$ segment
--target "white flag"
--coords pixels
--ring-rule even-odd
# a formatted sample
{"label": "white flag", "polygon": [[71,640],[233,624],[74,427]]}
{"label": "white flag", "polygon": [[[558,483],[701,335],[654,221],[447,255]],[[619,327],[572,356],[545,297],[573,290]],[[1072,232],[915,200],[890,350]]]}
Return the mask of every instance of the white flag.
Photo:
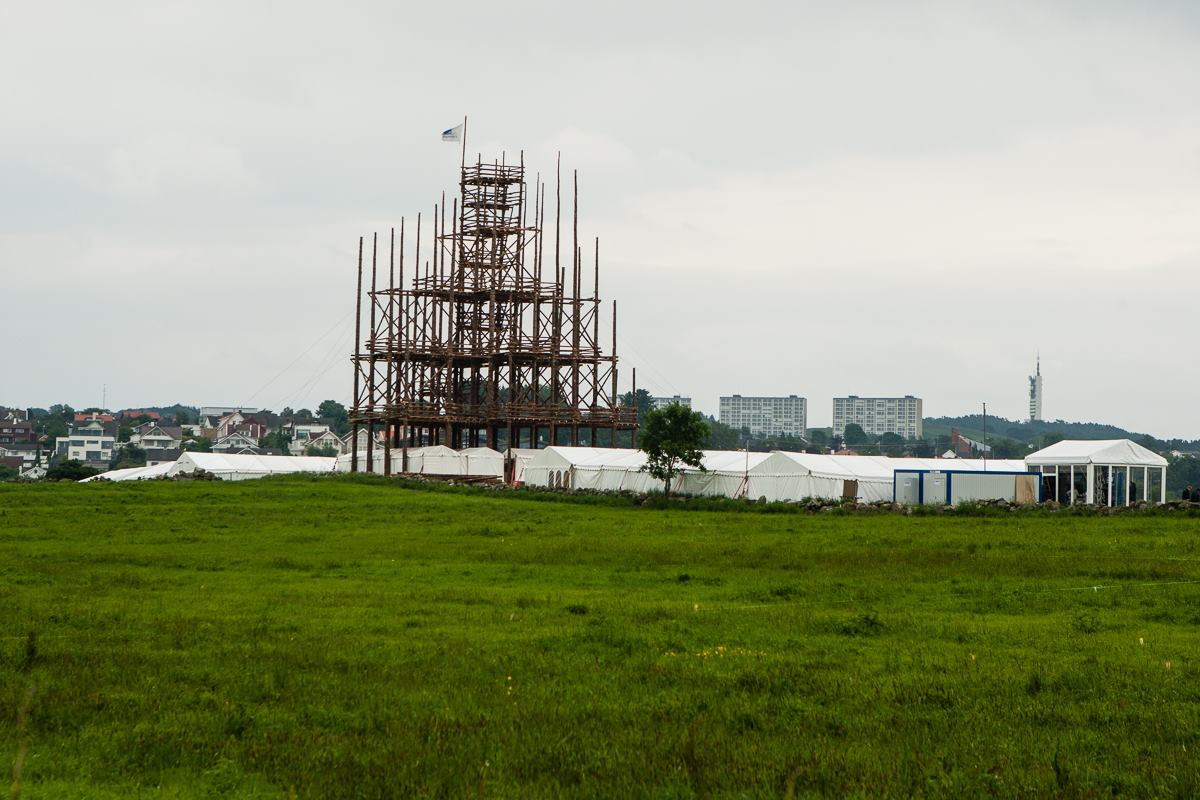
{"label": "white flag", "polygon": [[459,125],[449,129],[444,130],[441,137],[443,142],[461,142],[464,124],[459,124]]}

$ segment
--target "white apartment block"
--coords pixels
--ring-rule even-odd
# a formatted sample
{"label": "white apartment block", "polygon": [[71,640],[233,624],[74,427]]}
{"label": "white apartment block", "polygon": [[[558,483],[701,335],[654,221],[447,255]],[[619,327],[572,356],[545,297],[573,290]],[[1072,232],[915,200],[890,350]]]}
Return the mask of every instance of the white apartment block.
{"label": "white apartment block", "polygon": [[744,397],[740,395],[719,398],[719,421],[739,431],[746,427],[753,436],[776,436],[780,435],[803,436],[807,429],[807,403],[805,398],[794,395],[783,397]]}
{"label": "white apartment block", "polygon": [[887,433],[893,433],[908,439],[921,439],[923,432],[923,422],[922,399],[909,395],[902,397],[861,397],[853,396],[833,398],[833,417],[832,430],[835,435],[844,436],[847,424],[858,424],[867,435],[877,436]]}
{"label": "white apartment block", "polygon": [[72,426],[69,436],[58,437],[56,441],[56,452],[61,457],[82,462],[90,466],[106,469],[112,457],[117,437],[106,433],[103,423],[96,420],[90,420]]}
{"label": "white apartment block", "polygon": [[673,403],[675,403],[689,409],[692,407],[692,398],[675,395],[668,397],[652,396],[650,399],[653,408],[662,408]]}

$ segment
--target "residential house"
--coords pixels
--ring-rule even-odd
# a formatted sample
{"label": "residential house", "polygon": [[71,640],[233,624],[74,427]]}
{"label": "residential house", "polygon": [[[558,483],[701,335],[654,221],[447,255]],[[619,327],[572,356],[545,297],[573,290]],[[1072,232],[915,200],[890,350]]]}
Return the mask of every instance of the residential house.
{"label": "residential house", "polygon": [[22,472],[37,466],[44,465],[46,458],[43,454],[42,439],[34,429],[34,425],[28,418],[28,412],[20,410],[7,410],[0,418],[0,458],[20,460]]}
{"label": "residential house", "polygon": [[162,422],[161,413],[148,410],[130,410],[119,411],[119,415],[122,420],[133,420],[144,417],[153,422],[158,423]]}
{"label": "residential house", "polygon": [[204,428],[215,429],[223,418],[236,412],[248,416],[255,414],[260,410],[256,408],[238,407],[227,407],[220,406],[216,407],[200,407],[198,414],[198,423]]}
{"label": "residential house", "polygon": [[71,424],[69,435],[56,439],[56,456],[60,458],[79,461],[89,466],[105,470],[111,462],[117,439],[117,424],[111,420],[103,420],[101,415]]}
{"label": "residential house", "polygon": [[179,448],[146,448],[144,451],[146,455],[146,466],[152,466],[164,463],[173,463],[179,459],[183,451]]}
{"label": "residential house", "polygon": [[16,471],[19,477],[34,480],[40,479],[45,476],[46,468],[36,463],[30,464],[23,458],[19,456],[0,455],[0,464]]}
{"label": "residential house", "polygon": [[182,426],[164,426],[154,422],[147,422],[132,429],[128,443],[145,449],[177,449],[181,447],[183,438]]}
{"label": "residential house", "polygon": [[298,438],[293,439],[289,448],[290,453],[294,455],[304,455],[310,447],[321,448],[329,448],[338,453],[342,451],[342,440],[326,426],[324,431],[316,432],[310,432],[308,436],[302,439]]}
{"label": "residential house", "polygon": [[[313,422],[297,422],[293,420],[285,424],[281,429],[282,433],[290,438],[289,453],[293,455],[302,455],[309,445],[324,434],[330,432],[329,424]],[[335,446],[340,450],[340,438]]]}
{"label": "residential house", "polygon": [[182,451],[183,435],[182,427],[176,426],[167,426],[151,421],[137,426],[132,429],[127,443],[123,443],[118,447],[133,446],[141,448],[145,453],[147,467],[162,463],[172,463],[177,460]]}
{"label": "residential house", "polygon": [[203,430],[205,436],[214,440],[219,440],[236,433],[245,434],[256,442],[267,434],[267,427],[261,420],[240,411],[233,411],[223,416],[212,426],[205,426]]}
{"label": "residential house", "polygon": [[18,442],[7,444],[0,444],[0,457],[10,459],[19,459],[22,464],[22,469],[26,470],[39,466],[45,466],[48,459],[43,450],[41,442]]}
{"label": "residential house", "polygon": [[990,455],[992,450],[991,446],[961,435],[958,429],[951,429],[951,448],[956,458],[969,458],[986,457]]}
{"label": "residential house", "polygon": [[75,412],[73,422],[78,423],[85,422],[91,420],[97,420],[108,423],[114,422],[115,418],[112,414],[105,412]]}
{"label": "residential house", "polygon": [[232,432],[224,436],[218,437],[213,443],[212,448],[212,452],[228,453],[239,453],[248,448],[258,448],[259,439],[242,432]]}
{"label": "residential house", "polygon": [[[345,434],[341,439],[340,449],[341,453],[346,454],[352,453],[354,445],[354,432],[352,431]],[[368,437],[366,428],[359,428],[358,433],[358,451],[361,455],[366,452]],[[385,445],[385,440],[382,432],[377,431],[375,435],[375,448],[383,448]]]}
{"label": "residential house", "polygon": [[38,439],[33,423],[27,420],[5,420],[0,423],[0,445],[20,443],[36,443]]}

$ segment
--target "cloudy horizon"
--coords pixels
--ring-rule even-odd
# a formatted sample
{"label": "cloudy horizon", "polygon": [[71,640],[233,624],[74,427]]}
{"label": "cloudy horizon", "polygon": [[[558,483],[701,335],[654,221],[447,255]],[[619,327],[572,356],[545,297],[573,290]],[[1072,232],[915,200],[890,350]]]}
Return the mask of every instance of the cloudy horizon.
{"label": "cloudy horizon", "polygon": [[1162,437],[1200,438],[1197,302],[1200,292],[1200,11],[1180,1],[1139,8],[1113,2],[984,5],[939,2],[821,4],[694,4],[688,14],[631,4],[570,12],[552,3],[465,4],[446,12],[363,1],[341,6],[118,3],[18,7],[0,13],[0,81],[6,100],[0,168],[0,251],[10,335],[0,371],[0,406],[100,405],[117,408],[176,403],[311,408],[329,397],[349,405],[357,238],[413,218],[456,187],[459,152],[438,135],[468,114],[468,150],[487,159],[523,151],[530,173],[553,171],[556,151],[580,179],[581,235],[601,240],[601,295],[619,303],[622,392],[636,366],[639,388],[694,397],[696,408],[716,415],[718,395],[796,394],[808,398],[810,426],[828,426],[833,395],[917,395],[928,417],[980,412],[1021,420],[1027,414],[1027,381],[1041,352],[1046,419],[1109,423]]}

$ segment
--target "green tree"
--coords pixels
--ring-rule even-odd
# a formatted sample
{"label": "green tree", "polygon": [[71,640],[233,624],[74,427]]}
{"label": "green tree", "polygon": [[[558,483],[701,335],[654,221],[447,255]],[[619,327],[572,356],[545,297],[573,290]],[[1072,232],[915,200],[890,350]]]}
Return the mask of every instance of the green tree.
{"label": "green tree", "polygon": [[1048,432],[1042,435],[1040,445],[1041,448],[1045,448],[1064,440],[1065,436],[1061,433],[1055,432]]}
{"label": "green tree", "polygon": [[709,437],[703,445],[709,449],[720,450],[734,450],[742,446],[742,440],[739,431],[710,417],[706,422],[709,428]]}
{"label": "green tree", "polygon": [[640,449],[647,454],[647,462],[641,469],[664,483],[664,493],[669,496],[671,481],[684,465],[698,467],[703,471],[701,447],[709,436],[709,428],[701,414],[676,403],[672,403],[662,408],[651,409],[647,412],[639,434]]}
{"label": "green tree", "polygon": [[286,454],[289,452],[290,445],[292,441],[292,437],[284,433],[281,430],[268,433],[260,439],[259,443],[261,447],[272,449],[277,449]]}
{"label": "green tree", "polygon": [[351,428],[348,418],[347,408],[334,400],[325,400],[318,406],[317,415],[321,418],[329,420],[332,430],[340,436],[345,435]]}
{"label": "green tree", "polygon": [[212,440],[206,437],[200,437],[198,438],[185,440],[182,444],[182,450],[190,452],[211,452],[212,446]]}
{"label": "green tree", "polygon": [[313,419],[313,415],[312,411],[306,408],[301,408],[295,412],[295,418],[301,420],[309,420]]}
{"label": "green tree", "polygon": [[620,398],[620,404],[623,406],[636,406],[638,410],[639,426],[644,425],[644,421],[649,410],[653,409],[653,402],[650,393],[644,389],[638,389],[635,397],[633,392],[626,392]]}
{"label": "green tree", "polygon": [[77,460],[65,460],[56,464],[47,471],[46,480],[57,481],[77,481],[98,474],[99,470],[85,465]]}
{"label": "green tree", "polygon": [[1029,447],[1023,443],[1009,439],[1001,438],[988,443],[992,448],[992,452],[988,455],[995,458],[1012,459],[1022,458],[1030,452]]}
{"label": "green tree", "polygon": [[75,411],[71,406],[63,404],[55,404],[49,407],[49,415],[57,417],[65,421],[73,421]]}
{"label": "green tree", "polygon": [[136,445],[127,445],[115,453],[111,469],[120,469],[141,466],[145,466],[147,461],[145,450]]}
{"label": "green tree", "polygon": [[52,441],[58,438],[68,436],[69,431],[67,422],[59,417],[52,416],[46,418],[43,422],[40,432]]}
{"label": "green tree", "polygon": [[897,434],[888,432],[881,435],[879,442],[880,448],[883,454],[892,457],[900,457],[905,451],[906,447],[906,443],[905,439]]}
{"label": "green tree", "polygon": [[864,445],[868,443],[869,439],[863,428],[859,425],[855,423],[850,423],[846,425],[843,437],[846,446]]}
{"label": "green tree", "polygon": [[923,458],[933,458],[938,454],[934,445],[930,440],[917,440],[911,443],[911,452],[914,457]]}
{"label": "green tree", "polygon": [[0,481],[11,480],[19,476],[18,470],[5,465],[0,465]]}

